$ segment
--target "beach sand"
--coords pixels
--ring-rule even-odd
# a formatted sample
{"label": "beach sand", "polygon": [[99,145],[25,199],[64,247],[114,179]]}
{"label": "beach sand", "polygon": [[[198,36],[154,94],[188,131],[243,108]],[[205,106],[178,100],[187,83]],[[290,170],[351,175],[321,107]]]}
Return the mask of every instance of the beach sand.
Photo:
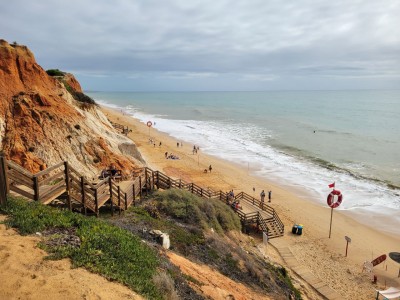
{"label": "beach sand", "polygon": [[[149,168],[161,171],[174,178],[196,183],[200,186],[217,190],[228,191],[233,189],[235,193],[243,191],[257,198],[262,189],[266,191],[272,190],[272,201],[270,205],[275,209],[285,225],[285,236],[278,238],[288,245],[299,262],[346,299],[373,299],[375,292],[375,288],[380,289],[391,286],[400,287],[400,279],[397,277],[400,265],[388,258],[385,262],[375,267],[373,272],[377,277],[377,284],[371,283],[371,273],[362,272],[364,261],[369,261],[383,254],[395,251],[400,251],[400,236],[391,236],[373,229],[358,222],[339,210],[333,210],[332,236],[328,239],[331,209],[327,206],[323,206],[304,199],[307,196],[299,191],[285,189],[264,179],[256,177],[246,168],[203,153],[200,145],[200,150],[197,155],[192,153],[193,145],[185,143],[157,130],[157,124],[150,128],[130,116],[114,110],[102,107],[109,119],[132,129],[128,136],[135,141]],[[304,225],[303,235],[299,236],[291,234],[291,228],[295,223]],[[277,258],[276,250],[268,245],[266,249],[266,257]],[[165,152],[172,153],[181,158],[178,160],[165,159]],[[345,257],[346,242],[345,236],[351,237],[351,242],[348,248],[348,256]],[[203,173],[212,164],[212,172]],[[155,145],[149,142],[149,137],[155,141]],[[178,142],[184,144],[177,147]]]}

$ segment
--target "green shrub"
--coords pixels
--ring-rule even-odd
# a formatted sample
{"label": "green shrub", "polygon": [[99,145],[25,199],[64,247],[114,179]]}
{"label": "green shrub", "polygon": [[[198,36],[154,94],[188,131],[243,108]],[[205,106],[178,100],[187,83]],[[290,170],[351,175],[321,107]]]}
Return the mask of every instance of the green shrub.
{"label": "green shrub", "polygon": [[217,200],[200,198],[187,191],[175,189],[171,189],[161,192],[155,193],[154,198],[157,202],[159,210],[166,214],[189,224],[196,225],[200,225],[202,229],[213,229],[220,233],[231,230],[241,230],[240,218],[225,204]]}
{"label": "green shrub", "polygon": [[51,76],[64,76],[65,74],[65,72],[63,72],[58,69],[50,69],[46,71],[47,74]]}

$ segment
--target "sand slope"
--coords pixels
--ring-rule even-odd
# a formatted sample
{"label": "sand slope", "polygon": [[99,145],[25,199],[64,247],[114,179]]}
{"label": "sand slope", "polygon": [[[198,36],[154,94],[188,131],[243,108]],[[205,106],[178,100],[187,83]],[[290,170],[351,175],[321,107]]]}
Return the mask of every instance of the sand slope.
{"label": "sand slope", "polygon": [[[87,300],[96,299],[143,299],[126,287],[120,284],[110,282],[98,275],[89,272],[81,268],[71,269],[71,264],[69,260],[52,261],[44,260],[47,253],[37,247],[40,238],[35,236],[20,236],[14,229],[6,229],[5,225],[0,224],[0,264],[1,268],[0,277],[0,299],[4,300],[15,299],[35,299],[40,300],[47,299],[58,300],[56,299],[64,300],[83,299]],[[4,216],[0,216],[0,221],[4,220]]]}

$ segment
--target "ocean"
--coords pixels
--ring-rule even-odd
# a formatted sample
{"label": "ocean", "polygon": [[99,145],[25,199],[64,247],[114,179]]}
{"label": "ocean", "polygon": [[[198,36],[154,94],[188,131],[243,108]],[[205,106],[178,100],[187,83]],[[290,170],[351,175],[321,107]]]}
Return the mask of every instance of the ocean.
{"label": "ocean", "polygon": [[[179,141],[199,146],[202,152],[239,164],[248,169],[250,174],[268,179],[270,181],[298,192],[300,197],[327,207],[326,198],[330,191],[327,185],[334,182],[343,195],[343,202],[337,209],[349,214],[364,223],[388,233],[400,235],[400,120],[400,90],[355,90],[351,91],[279,91],[257,92],[153,92],[144,93],[132,92],[92,92],[86,93],[102,105],[117,108],[144,122],[152,121],[157,130],[167,133]],[[375,222],[373,216],[380,216]]]}

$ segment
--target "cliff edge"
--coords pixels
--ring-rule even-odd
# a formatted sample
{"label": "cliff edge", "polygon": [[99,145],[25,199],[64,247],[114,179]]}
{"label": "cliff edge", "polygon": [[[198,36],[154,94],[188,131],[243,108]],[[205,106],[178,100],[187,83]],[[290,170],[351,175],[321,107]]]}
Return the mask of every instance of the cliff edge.
{"label": "cliff edge", "polygon": [[48,75],[44,69],[37,63],[32,52],[25,46],[14,44],[10,44],[4,40],[0,40],[0,148],[8,159],[12,160],[33,173],[37,172],[62,161],[68,161],[75,168],[90,178],[94,178],[98,175],[100,170],[113,163],[127,175],[135,167],[142,166],[144,162],[134,143],[129,139],[116,131],[94,102],[87,102],[85,97],[76,97],[84,95],[79,83],[72,74],[65,73],[62,77]]}

